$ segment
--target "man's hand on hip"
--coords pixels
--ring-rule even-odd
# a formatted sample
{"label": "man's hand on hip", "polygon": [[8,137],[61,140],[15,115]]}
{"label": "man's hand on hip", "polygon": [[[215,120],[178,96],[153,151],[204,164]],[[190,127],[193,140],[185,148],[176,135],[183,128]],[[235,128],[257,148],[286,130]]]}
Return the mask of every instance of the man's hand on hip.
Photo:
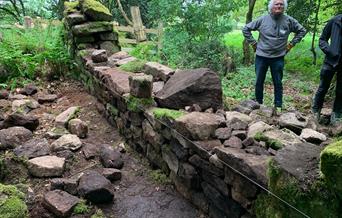
{"label": "man's hand on hip", "polygon": [[287,45],[286,49],[286,53],[288,53],[293,47],[293,45],[291,43]]}

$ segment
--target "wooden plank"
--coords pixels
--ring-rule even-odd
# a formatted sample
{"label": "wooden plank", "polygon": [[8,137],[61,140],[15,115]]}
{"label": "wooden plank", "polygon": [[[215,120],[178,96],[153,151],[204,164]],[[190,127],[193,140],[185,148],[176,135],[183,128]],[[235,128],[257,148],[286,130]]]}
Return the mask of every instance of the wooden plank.
{"label": "wooden plank", "polygon": [[139,7],[135,6],[131,6],[133,7],[130,7],[132,19],[134,31],[135,34],[138,42],[142,41],[146,41],[147,38],[145,32],[145,28],[143,25],[140,13],[140,11]]}
{"label": "wooden plank", "polygon": [[158,35],[158,29],[145,29],[145,32],[150,34],[154,34]]}
{"label": "wooden plank", "polygon": [[135,33],[134,32],[134,31],[133,27],[127,26],[114,26],[114,29],[118,31],[127,32]]}
{"label": "wooden plank", "polygon": [[135,44],[139,44],[138,43],[136,39],[134,39],[120,38],[119,39],[119,43]]}

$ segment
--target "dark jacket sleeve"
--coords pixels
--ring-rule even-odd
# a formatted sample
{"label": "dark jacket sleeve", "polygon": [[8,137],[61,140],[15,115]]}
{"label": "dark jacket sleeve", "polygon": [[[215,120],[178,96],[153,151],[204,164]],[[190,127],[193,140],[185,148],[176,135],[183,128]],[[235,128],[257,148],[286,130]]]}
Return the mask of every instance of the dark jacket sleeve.
{"label": "dark jacket sleeve", "polygon": [[332,26],[333,23],[333,19],[331,19],[324,28],[322,33],[319,39],[319,46],[322,51],[326,54],[328,54],[329,50],[329,45],[328,41],[331,36]]}

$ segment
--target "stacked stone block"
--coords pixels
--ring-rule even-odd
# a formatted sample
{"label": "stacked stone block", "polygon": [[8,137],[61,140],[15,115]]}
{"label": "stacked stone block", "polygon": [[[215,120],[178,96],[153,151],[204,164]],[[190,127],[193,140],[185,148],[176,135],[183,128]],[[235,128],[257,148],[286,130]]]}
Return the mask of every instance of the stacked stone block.
{"label": "stacked stone block", "polygon": [[81,50],[89,48],[98,49],[102,49],[107,50],[108,54],[112,54],[117,52],[121,49],[118,42],[118,34],[113,31],[112,16],[108,9],[96,0],[79,0],[81,1],[69,2],[65,2],[64,19],[64,25],[66,29],[67,34],[66,35],[67,43],[69,46],[70,53],[75,54],[77,53],[77,50]]}

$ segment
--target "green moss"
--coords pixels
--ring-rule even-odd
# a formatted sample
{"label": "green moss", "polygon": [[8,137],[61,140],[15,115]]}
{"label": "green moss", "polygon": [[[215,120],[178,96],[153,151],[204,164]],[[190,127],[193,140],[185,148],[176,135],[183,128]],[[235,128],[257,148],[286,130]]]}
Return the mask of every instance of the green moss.
{"label": "green moss", "polygon": [[70,14],[79,10],[79,1],[69,2],[65,1],[67,2],[64,2],[64,15]]}
{"label": "green moss", "polygon": [[141,60],[137,59],[137,60],[132,61],[120,66],[120,70],[121,69],[128,72],[141,72],[143,70],[144,66],[146,63],[146,61]]}
{"label": "green moss", "polygon": [[261,132],[257,132],[254,137],[255,140],[258,141],[264,141],[266,144],[267,148],[271,148],[275,150],[279,150],[279,149],[283,148],[284,145],[279,141],[275,139],[271,139],[266,136]]}
{"label": "green moss", "polygon": [[159,184],[165,185],[166,184],[171,184],[171,180],[170,179],[162,170],[158,169],[159,170],[153,170],[149,172],[149,177],[155,182]]}
{"label": "green moss", "polygon": [[170,109],[164,108],[156,108],[152,110],[154,117],[158,119],[169,118],[174,120],[184,115],[185,113],[181,111],[177,110]]}
{"label": "green moss", "polygon": [[110,115],[114,117],[118,116],[119,111],[117,111],[119,110],[110,104],[108,102],[106,105],[106,110],[109,111]]}
{"label": "green moss", "polygon": [[101,209],[97,209],[99,210],[96,210],[95,214],[92,215],[91,218],[105,218],[105,216]]}
{"label": "green moss", "polygon": [[[340,140],[329,145],[321,152],[320,159],[320,168],[328,185],[330,189],[335,190],[340,193],[342,192],[342,140]],[[342,194],[339,195],[342,196]]]}
{"label": "green moss", "polygon": [[[314,218],[327,217],[331,218],[338,217],[341,212],[340,204],[342,203],[334,193],[326,189],[324,182],[318,181],[304,190],[300,187],[297,180],[293,177],[283,172],[272,159],[268,164],[268,171],[267,173],[269,181],[269,190],[284,200],[310,217]],[[253,207],[254,212],[257,217],[268,218],[274,218],[278,217],[285,218],[301,218],[303,215],[271,195],[263,193],[258,196]]]}
{"label": "green moss", "polygon": [[82,4],[83,9],[86,10],[95,10],[93,11],[104,13],[110,16],[112,16],[112,15],[109,10],[108,8],[107,8],[99,2],[95,0],[84,0]]}
{"label": "green moss", "polygon": [[25,195],[16,188],[15,186],[11,185],[6,185],[0,184],[0,217],[3,218],[23,218],[28,217],[28,212],[27,207],[24,201],[24,199]]}
{"label": "green moss", "polygon": [[129,96],[127,100],[127,106],[128,110],[135,112],[139,112],[141,109],[142,108],[153,105],[154,104],[154,100],[151,98],[137,98],[133,96]]}
{"label": "green moss", "polygon": [[85,200],[83,198],[75,207],[73,210],[74,213],[77,214],[86,214],[90,212],[90,207],[87,205]]}

